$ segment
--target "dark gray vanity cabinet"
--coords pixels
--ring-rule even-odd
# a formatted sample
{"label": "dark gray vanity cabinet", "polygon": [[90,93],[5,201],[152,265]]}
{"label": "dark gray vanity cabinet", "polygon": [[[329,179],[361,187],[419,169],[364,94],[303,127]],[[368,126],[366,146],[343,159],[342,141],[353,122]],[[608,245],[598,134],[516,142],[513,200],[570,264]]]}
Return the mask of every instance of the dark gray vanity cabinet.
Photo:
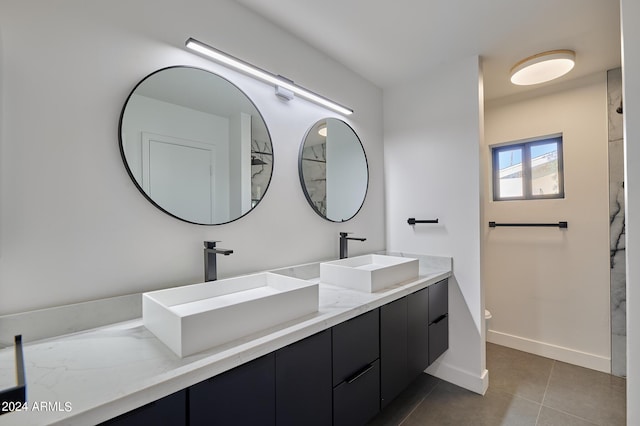
{"label": "dark gray vanity cabinet", "polygon": [[191,426],[206,425],[275,425],[275,352],[271,353],[192,386],[189,389],[189,417]]}
{"label": "dark gray vanity cabinet", "polygon": [[102,426],[132,426],[147,425],[170,426],[183,426],[187,425],[187,390],[184,389],[175,393],[143,406],[100,424]]}
{"label": "dark gray vanity cabinet", "polygon": [[447,350],[449,345],[448,324],[448,280],[443,280],[429,287],[429,364],[433,363],[438,357]]}
{"label": "dark gray vanity cabinet", "polygon": [[333,396],[332,375],[332,339],[331,330],[326,330],[276,351],[275,356],[276,390],[276,424],[284,426],[297,426],[301,425],[312,426],[332,425],[332,400]]}
{"label": "dark gray vanity cabinet", "polygon": [[333,388],[333,422],[335,426],[346,425],[351,426],[364,424],[379,412],[380,402],[379,325],[379,310],[376,309],[337,325],[332,328]]}
{"label": "dark gray vanity cabinet", "polygon": [[381,408],[385,408],[409,383],[409,377],[407,373],[408,351],[408,329],[407,325],[408,305],[408,297],[403,297],[380,308],[380,358]]}

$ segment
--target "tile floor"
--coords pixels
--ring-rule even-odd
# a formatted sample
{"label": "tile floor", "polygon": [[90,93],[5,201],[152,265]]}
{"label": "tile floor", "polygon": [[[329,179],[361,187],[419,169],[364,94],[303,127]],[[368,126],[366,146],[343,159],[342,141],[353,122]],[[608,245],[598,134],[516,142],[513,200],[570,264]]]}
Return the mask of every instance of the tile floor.
{"label": "tile floor", "polygon": [[458,426],[515,426],[540,425],[584,426],[597,425],[607,426],[626,425],[626,383],[625,379],[497,345],[487,343],[487,368],[489,372],[489,390],[482,396],[425,374],[419,378],[370,423],[370,425],[435,426],[445,425]]}

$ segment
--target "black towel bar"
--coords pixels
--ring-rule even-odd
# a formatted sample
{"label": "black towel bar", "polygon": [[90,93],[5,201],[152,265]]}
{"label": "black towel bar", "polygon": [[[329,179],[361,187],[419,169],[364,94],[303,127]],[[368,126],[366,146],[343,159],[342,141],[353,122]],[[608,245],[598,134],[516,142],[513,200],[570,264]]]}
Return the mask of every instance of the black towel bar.
{"label": "black towel bar", "polygon": [[549,227],[568,228],[568,221],[561,221],[557,223],[498,223],[491,221],[489,223],[489,227],[493,228],[498,227]]}
{"label": "black towel bar", "polygon": [[423,220],[417,220],[414,218],[409,218],[406,222],[410,225],[414,225],[418,223],[439,223],[439,219]]}

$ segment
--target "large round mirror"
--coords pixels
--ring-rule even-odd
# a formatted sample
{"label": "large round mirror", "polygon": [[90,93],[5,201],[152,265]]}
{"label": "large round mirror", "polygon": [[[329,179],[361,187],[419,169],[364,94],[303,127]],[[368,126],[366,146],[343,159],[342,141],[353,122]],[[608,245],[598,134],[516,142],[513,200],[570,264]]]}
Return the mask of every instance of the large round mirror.
{"label": "large round mirror", "polygon": [[366,196],[368,185],[368,166],[366,156],[362,144],[354,130],[347,124],[339,119],[328,118],[319,121],[310,128],[305,137],[299,152],[299,174],[302,187],[307,200],[312,207],[321,217],[334,222],[344,222],[354,217],[362,207]]}
{"label": "large round mirror", "polygon": [[210,225],[226,223],[238,219],[252,210],[265,194],[271,179],[273,164],[273,153],[271,139],[266,125],[260,113],[250,99],[237,87],[222,77],[202,69],[182,66],[160,69],[144,78],[133,90],[126,101],[121,115],[119,133],[121,154],[130,177],[145,197],[158,208],[172,216],[190,223]]}

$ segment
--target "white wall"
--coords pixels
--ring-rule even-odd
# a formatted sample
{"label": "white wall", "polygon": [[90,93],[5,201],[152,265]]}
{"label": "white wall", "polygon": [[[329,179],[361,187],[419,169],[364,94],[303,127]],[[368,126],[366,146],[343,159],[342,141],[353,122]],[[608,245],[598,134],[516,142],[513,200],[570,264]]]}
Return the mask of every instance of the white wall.
{"label": "white wall", "polygon": [[[481,74],[478,57],[472,57],[453,63],[447,64],[414,81],[408,81],[384,91],[385,143],[385,171],[387,244],[390,251],[428,254],[454,257],[453,276],[450,280],[450,348],[440,360],[429,369],[430,373],[479,393],[484,393],[487,385],[484,355],[482,288],[480,278],[480,217],[481,197],[479,149],[482,136],[482,110]],[[420,219],[440,219],[439,225],[418,224],[413,227],[406,224],[409,217]]]}
{"label": "white wall", "polygon": [[640,424],[640,407],[637,403],[640,399],[640,288],[640,262],[636,261],[640,258],[640,169],[638,165],[640,161],[640,51],[637,46],[640,41],[640,3],[635,0],[621,0],[622,54],[624,117],[625,168],[626,212],[627,296],[627,424],[632,425]]}
{"label": "white wall", "polygon": [[[493,315],[487,337],[488,341],[610,373],[610,319],[608,160],[606,71],[572,83],[572,87],[533,97],[495,101],[487,104],[485,111],[485,145],[482,152],[487,172],[483,179],[486,193],[485,214],[487,221],[504,222],[549,222],[568,221],[569,229],[547,228],[489,228],[483,223],[483,264],[486,306]],[[548,135],[563,133],[564,199],[504,201],[493,201],[491,186],[491,145]]]}
{"label": "white wall", "polygon": [[[338,256],[338,232],[350,230],[368,240],[352,247],[353,254],[385,249],[382,159],[382,94],[378,88],[233,1],[161,0],[90,2],[79,0],[12,2],[0,3],[2,114],[0,178],[0,315],[201,281],[203,273],[203,240],[222,240],[221,247],[233,249],[235,254],[218,260],[220,277]],[[253,212],[231,224],[209,227],[183,223],[161,212],[145,200],[127,175],[118,150],[118,119],[123,105],[132,88],[149,73],[164,67],[181,64],[201,67],[220,74],[238,86],[252,98],[266,120],[274,145],[274,174],[266,196]],[[365,205],[357,217],[344,225],[321,220],[308,205],[297,178],[298,147],[308,127],[323,117],[337,115],[299,98],[286,104],[275,97],[273,88],[186,51],[183,45],[192,36],[354,108],[355,114],[346,120],[360,136],[369,159],[370,185]]]}

